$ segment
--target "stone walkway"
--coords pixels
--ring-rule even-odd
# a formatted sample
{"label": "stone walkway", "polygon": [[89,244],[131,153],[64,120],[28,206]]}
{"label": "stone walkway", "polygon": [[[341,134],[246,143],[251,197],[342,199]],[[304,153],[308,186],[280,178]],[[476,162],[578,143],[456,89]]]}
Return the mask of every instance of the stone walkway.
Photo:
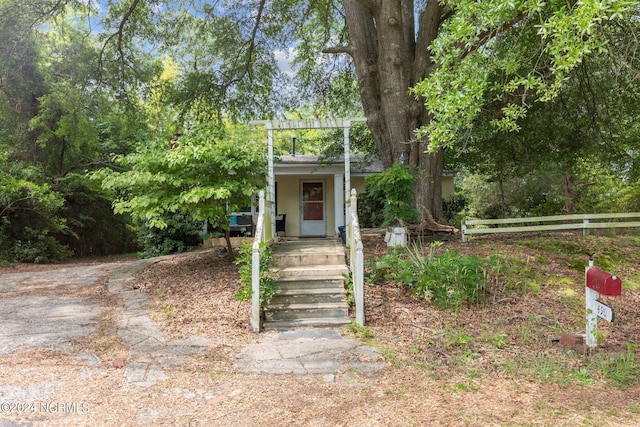
{"label": "stone walkway", "polygon": [[384,366],[377,348],[365,345],[356,340],[343,337],[338,330],[330,329],[302,329],[277,332],[265,332],[260,342],[243,348],[235,365],[242,371],[258,373],[281,374],[321,374],[331,376],[336,373],[352,370],[365,375],[373,374]]}
{"label": "stone walkway", "polygon": [[109,278],[108,287],[109,292],[118,296],[123,300],[124,306],[118,316],[118,334],[122,339],[124,344],[129,347],[129,357],[126,363],[124,374],[129,382],[137,386],[146,387],[152,386],[158,381],[168,379],[162,367],[175,366],[180,366],[195,354],[204,351],[209,343],[208,338],[194,337],[184,340],[168,340],[153,320],[149,316],[151,309],[150,300],[145,294],[137,290],[125,290],[124,284],[134,273],[160,259],[155,258],[148,260],[142,260],[118,270]]}
{"label": "stone walkway", "polygon": [[[129,358],[120,361],[124,369],[124,375],[129,383],[146,388],[166,379],[165,368],[180,366],[193,356],[206,350],[209,340],[200,336],[182,340],[169,340],[149,316],[152,309],[150,299],[142,292],[126,289],[125,283],[136,272],[158,261],[169,257],[92,265],[80,265],[43,272],[0,274],[0,355],[26,348],[49,348],[64,352],[71,351],[71,341],[94,332],[97,325],[96,317],[104,308],[95,303],[90,297],[56,296],[56,289],[62,289],[67,293],[80,290],[108,275],[108,291],[121,298],[125,305],[118,316],[118,334],[129,348]],[[382,362],[377,349],[363,344],[356,340],[342,337],[338,330],[316,329],[263,333],[259,343],[246,346],[238,356],[235,367],[244,372],[275,374],[321,374],[328,377],[349,369],[365,374],[371,374],[382,368]],[[95,356],[87,355],[94,363]]]}

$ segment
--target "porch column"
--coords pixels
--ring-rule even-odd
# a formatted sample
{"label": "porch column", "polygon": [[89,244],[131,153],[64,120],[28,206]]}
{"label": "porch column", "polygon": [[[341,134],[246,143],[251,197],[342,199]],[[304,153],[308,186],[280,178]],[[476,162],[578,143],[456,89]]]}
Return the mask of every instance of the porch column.
{"label": "porch column", "polygon": [[343,183],[344,176],[341,174],[334,174],[334,207],[335,229],[336,236],[339,236],[338,227],[345,225],[344,206],[345,206],[344,193],[344,181]]}
{"label": "porch column", "polygon": [[[273,202],[272,209],[275,209],[275,187],[274,166],[273,132],[273,126],[271,121],[267,121],[266,126],[268,133],[268,165],[267,188],[266,200]],[[275,220],[276,216],[274,210],[270,216],[271,218],[271,225],[272,235],[268,237],[272,240],[275,236]]]}
{"label": "porch column", "polygon": [[343,123],[344,145],[345,179],[345,187],[343,193],[344,194],[342,203],[340,204],[345,206],[344,213],[345,217],[350,219],[350,209],[347,203],[350,198],[351,185],[350,178],[350,142],[349,138],[350,134],[350,121],[346,118]]}

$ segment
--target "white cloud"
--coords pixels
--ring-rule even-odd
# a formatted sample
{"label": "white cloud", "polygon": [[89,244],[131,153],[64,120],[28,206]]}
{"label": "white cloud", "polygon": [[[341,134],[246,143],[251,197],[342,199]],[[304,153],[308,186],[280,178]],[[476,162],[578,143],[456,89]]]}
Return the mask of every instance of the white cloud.
{"label": "white cloud", "polygon": [[295,74],[291,66],[291,63],[297,54],[297,50],[294,48],[289,48],[285,49],[274,51],[274,56],[276,60],[278,66],[280,70],[284,73],[289,76],[294,76]]}

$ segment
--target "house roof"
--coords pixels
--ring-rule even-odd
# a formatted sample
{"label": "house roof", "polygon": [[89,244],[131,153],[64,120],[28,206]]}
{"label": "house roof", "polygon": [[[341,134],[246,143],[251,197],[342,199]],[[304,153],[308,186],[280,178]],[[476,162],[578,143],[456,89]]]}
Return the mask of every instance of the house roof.
{"label": "house roof", "polygon": [[[302,171],[313,171],[310,173],[341,173],[344,169],[344,156],[342,155],[335,158],[326,158],[316,155],[285,155],[277,156],[273,164],[277,174],[288,174],[299,173]],[[381,172],[385,169],[381,160],[372,156],[350,155],[351,175],[367,175]],[[456,176],[456,170],[443,170],[443,176]]]}
{"label": "house roof", "polygon": [[[312,167],[317,169],[324,168],[330,169],[337,167],[344,168],[344,156],[340,156],[335,158],[325,158],[315,155],[283,155],[277,157],[274,163],[274,168],[283,169],[299,169]],[[383,164],[379,159],[370,156],[350,155],[351,173],[360,174],[369,174],[381,172],[384,170]]]}

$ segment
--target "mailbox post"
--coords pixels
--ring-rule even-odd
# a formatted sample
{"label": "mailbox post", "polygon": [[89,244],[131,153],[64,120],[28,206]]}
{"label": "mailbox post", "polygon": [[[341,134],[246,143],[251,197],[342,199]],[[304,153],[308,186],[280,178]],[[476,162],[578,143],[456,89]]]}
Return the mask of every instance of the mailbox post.
{"label": "mailbox post", "polygon": [[593,254],[590,254],[589,265],[586,269],[585,276],[586,320],[586,344],[591,348],[596,347],[597,321],[597,317],[601,317],[610,322],[614,320],[614,309],[597,300],[599,294],[610,296],[620,296],[622,287],[620,278],[614,275],[607,273],[600,269],[593,266]]}

